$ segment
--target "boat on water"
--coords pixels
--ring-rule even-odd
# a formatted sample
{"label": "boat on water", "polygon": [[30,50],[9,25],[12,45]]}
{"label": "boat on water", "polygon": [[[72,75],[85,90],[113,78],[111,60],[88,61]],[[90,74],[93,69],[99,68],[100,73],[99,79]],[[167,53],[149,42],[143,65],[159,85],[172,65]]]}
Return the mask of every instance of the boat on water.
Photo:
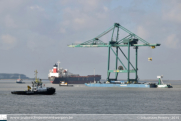
{"label": "boat on water", "polygon": [[45,87],[45,85],[43,85],[41,79],[38,79],[37,77],[37,73],[39,72],[35,71],[35,81],[32,82],[32,86],[27,86],[28,89],[25,91],[14,91],[10,92],[13,94],[24,95],[34,95],[38,94],[45,95],[51,95],[55,93],[56,89],[53,87]]}
{"label": "boat on water", "polygon": [[59,84],[59,86],[72,87],[73,87],[73,85],[69,85],[67,82],[63,81],[62,80]]}
{"label": "boat on water", "polygon": [[68,86],[68,83],[64,81],[61,81],[59,84],[59,86]]}
{"label": "boat on water", "polygon": [[85,83],[86,86],[91,87],[125,87],[140,88],[172,88],[171,84],[164,84],[161,78],[163,78],[163,76],[158,76],[156,77],[160,79],[159,80],[158,84],[149,82],[141,83],[135,82],[137,83],[129,83],[125,81],[110,81],[110,82],[108,81],[104,83],[96,82],[96,81],[93,83]]}
{"label": "boat on water", "polygon": [[19,79],[16,80],[16,83],[23,83],[23,81],[20,77],[20,76],[19,74]]}
{"label": "boat on water", "polygon": [[128,83],[124,81],[113,81],[109,82],[103,83],[98,82],[92,83],[85,83],[86,86],[91,87],[123,87],[124,89],[124,87],[139,88],[155,88],[158,86],[154,83]]}
{"label": "boat on water", "polygon": [[68,71],[68,69],[59,68],[59,63],[61,62],[56,62],[58,63],[54,65],[52,70],[49,71],[48,78],[52,84],[60,84],[60,82],[64,81],[65,83],[72,84],[83,84],[92,82],[96,81],[100,81],[101,77],[101,75],[97,75],[93,74],[95,75],[79,76],[79,74],[73,74]]}
{"label": "boat on water", "polygon": [[158,88],[172,88],[171,84],[164,84],[162,80],[163,76],[162,74],[162,76],[158,76],[156,77],[160,80],[159,81],[157,85]]}

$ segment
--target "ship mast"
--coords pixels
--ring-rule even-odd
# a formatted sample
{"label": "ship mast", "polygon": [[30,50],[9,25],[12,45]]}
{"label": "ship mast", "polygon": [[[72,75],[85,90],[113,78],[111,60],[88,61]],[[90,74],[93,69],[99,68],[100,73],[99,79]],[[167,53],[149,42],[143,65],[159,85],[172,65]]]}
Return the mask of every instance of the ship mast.
{"label": "ship mast", "polygon": [[37,76],[38,71],[37,70],[33,71],[35,72],[35,82],[37,82],[38,81]]}
{"label": "ship mast", "polygon": [[33,71],[35,72],[35,79],[37,79],[37,75],[38,71],[37,70]]}
{"label": "ship mast", "polygon": [[58,61],[57,63],[58,65],[58,72],[59,70],[59,64],[62,62]]}
{"label": "ship mast", "polygon": [[95,67],[94,69],[94,83],[95,81]]}

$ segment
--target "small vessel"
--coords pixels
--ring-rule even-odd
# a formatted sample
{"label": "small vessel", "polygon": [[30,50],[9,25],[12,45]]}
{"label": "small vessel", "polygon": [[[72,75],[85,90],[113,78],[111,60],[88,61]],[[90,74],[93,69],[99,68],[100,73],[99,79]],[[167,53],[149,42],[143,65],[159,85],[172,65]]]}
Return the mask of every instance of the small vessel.
{"label": "small vessel", "polygon": [[161,78],[163,78],[163,74],[162,76],[157,76],[157,77],[159,80],[157,87],[160,88],[172,88],[171,84],[164,84]]}
{"label": "small vessel", "polygon": [[22,83],[23,80],[20,78],[20,74],[19,76],[19,79],[16,80],[16,83]]}
{"label": "small vessel", "polygon": [[35,81],[32,82],[32,86],[30,87],[31,86],[27,86],[28,89],[25,91],[14,91],[10,92],[13,94],[24,95],[33,95],[37,94],[50,95],[54,94],[56,90],[54,87],[45,87],[45,85],[42,85],[42,83],[41,79],[38,79],[37,77],[37,73],[38,73],[36,69],[35,74]]}
{"label": "small vessel", "polygon": [[92,82],[96,81],[100,81],[101,77],[101,75],[95,75],[95,74],[93,75],[81,76],[78,74],[73,74],[68,71],[68,69],[59,68],[59,66],[60,62],[58,60],[57,64],[54,65],[52,70],[49,71],[48,78],[52,84],[60,84],[61,81],[64,81],[68,83],[69,84],[83,84]]}
{"label": "small vessel", "polygon": [[59,86],[68,86],[66,87],[70,86],[68,87],[73,87],[73,85],[69,85],[68,83],[64,81],[60,81]]}
{"label": "small vessel", "polygon": [[68,83],[64,81],[61,81],[59,84],[59,86],[68,86]]}

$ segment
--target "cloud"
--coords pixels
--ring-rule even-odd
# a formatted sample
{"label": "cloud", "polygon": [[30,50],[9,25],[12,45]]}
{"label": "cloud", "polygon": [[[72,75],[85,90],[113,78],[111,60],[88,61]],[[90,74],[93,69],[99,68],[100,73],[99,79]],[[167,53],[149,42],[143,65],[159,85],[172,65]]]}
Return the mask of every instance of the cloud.
{"label": "cloud", "polygon": [[138,26],[137,29],[137,33],[139,37],[146,39],[149,37],[149,32],[142,26]]}
{"label": "cloud", "polygon": [[59,32],[63,34],[67,32],[66,31],[64,28],[60,28]]}
{"label": "cloud", "polygon": [[109,10],[105,5],[103,8],[106,13],[108,10]]}
{"label": "cloud", "polygon": [[60,28],[70,28],[67,30],[76,30],[81,31],[88,28],[96,28],[100,21],[104,21],[104,25],[105,25],[107,20],[108,20],[108,9],[106,6],[107,0],[103,5],[103,7],[100,7],[102,3],[101,1],[93,0],[89,1],[79,0],[78,1],[62,2],[65,4],[74,4],[70,7],[65,7],[62,9],[62,13],[63,15],[62,20],[60,23]]}
{"label": "cloud", "polygon": [[4,50],[8,50],[14,47],[17,43],[17,42],[16,38],[12,36],[7,34],[8,35],[2,35],[0,41],[0,45],[1,45],[0,49]]}
{"label": "cloud", "polygon": [[40,52],[40,51],[44,50],[44,49],[49,47],[53,44],[55,44],[54,42],[56,41],[54,40],[50,37],[45,35],[42,35],[37,33],[31,32],[31,34],[30,32],[28,36],[27,34],[28,39],[27,37],[26,45],[28,48],[29,49],[32,51]]}
{"label": "cloud", "polygon": [[45,9],[37,5],[32,6],[28,7],[33,10],[45,11],[43,10]]}
{"label": "cloud", "polygon": [[14,28],[18,27],[17,26],[14,21],[12,17],[10,15],[6,15],[4,20],[6,27]]}
{"label": "cloud", "polygon": [[6,0],[4,1],[5,0],[0,0],[0,13],[3,14],[12,13],[19,9],[20,8],[25,4],[23,3],[28,3],[28,1],[19,0],[13,1]]}
{"label": "cloud", "polygon": [[176,49],[181,46],[180,45],[178,38],[177,39],[176,34],[172,34],[168,36],[166,40],[165,45],[169,48]]}
{"label": "cloud", "polygon": [[174,0],[173,0],[169,2],[169,6],[172,6],[170,8],[164,9],[163,10],[163,19],[166,20],[173,22],[181,23],[181,11],[180,13],[181,9],[181,2]]}
{"label": "cloud", "polygon": [[75,23],[76,24],[81,24],[79,25],[85,24],[85,19],[83,18],[76,18],[73,20]]}

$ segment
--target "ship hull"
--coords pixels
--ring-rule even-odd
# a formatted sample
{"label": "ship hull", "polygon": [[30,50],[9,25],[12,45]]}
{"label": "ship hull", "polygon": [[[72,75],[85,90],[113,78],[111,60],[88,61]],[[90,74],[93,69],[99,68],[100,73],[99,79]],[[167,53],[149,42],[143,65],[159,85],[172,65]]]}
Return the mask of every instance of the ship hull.
{"label": "ship hull", "polygon": [[41,92],[37,91],[14,91],[10,92],[13,94],[22,95],[51,95],[55,93],[56,89],[52,87],[48,87],[47,90],[48,91],[39,91]]}
{"label": "ship hull", "polygon": [[48,78],[52,84],[58,84],[62,81],[64,81],[68,83],[69,84],[83,84],[87,83],[94,82],[94,79],[96,81],[100,81],[101,77],[100,75],[96,76],[84,76],[80,77],[82,76],[78,77],[50,77]]}
{"label": "ship hull", "polygon": [[157,85],[158,88],[174,88],[169,84],[164,84],[162,85]]}

